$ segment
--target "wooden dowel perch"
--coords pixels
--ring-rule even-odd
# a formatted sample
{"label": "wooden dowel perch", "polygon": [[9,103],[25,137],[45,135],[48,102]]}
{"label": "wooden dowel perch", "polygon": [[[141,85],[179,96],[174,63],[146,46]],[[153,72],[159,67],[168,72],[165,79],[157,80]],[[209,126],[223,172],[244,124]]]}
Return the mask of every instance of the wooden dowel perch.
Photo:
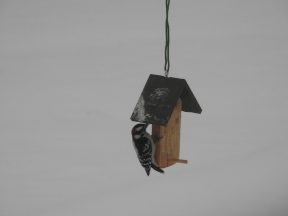
{"label": "wooden dowel perch", "polygon": [[170,159],[173,161],[177,163],[182,163],[186,164],[189,162],[187,160],[179,159]]}

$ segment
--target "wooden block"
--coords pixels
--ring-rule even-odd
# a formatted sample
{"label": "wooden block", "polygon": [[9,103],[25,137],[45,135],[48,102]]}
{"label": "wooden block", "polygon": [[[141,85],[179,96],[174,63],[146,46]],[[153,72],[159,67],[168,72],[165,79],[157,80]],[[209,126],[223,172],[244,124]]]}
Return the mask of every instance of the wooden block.
{"label": "wooden block", "polygon": [[156,147],[155,158],[157,163],[159,167],[163,168],[168,167],[176,163],[176,162],[179,158],[180,148],[180,140],[181,118],[181,110],[182,104],[181,99],[179,99],[176,105],[168,123],[167,126],[156,125],[152,125],[152,136],[155,142],[157,136],[158,137],[163,137],[163,138],[159,140]]}

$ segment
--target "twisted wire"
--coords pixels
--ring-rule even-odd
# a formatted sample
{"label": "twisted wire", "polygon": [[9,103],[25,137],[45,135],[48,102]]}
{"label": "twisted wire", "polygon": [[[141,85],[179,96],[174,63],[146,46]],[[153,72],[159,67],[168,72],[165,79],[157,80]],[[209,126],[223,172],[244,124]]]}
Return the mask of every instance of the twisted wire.
{"label": "twisted wire", "polygon": [[170,31],[168,19],[169,8],[170,4],[170,0],[166,0],[166,13],[165,30],[166,36],[165,53],[165,63],[164,68],[165,72],[165,76],[168,77],[170,66],[169,52],[170,38]]}

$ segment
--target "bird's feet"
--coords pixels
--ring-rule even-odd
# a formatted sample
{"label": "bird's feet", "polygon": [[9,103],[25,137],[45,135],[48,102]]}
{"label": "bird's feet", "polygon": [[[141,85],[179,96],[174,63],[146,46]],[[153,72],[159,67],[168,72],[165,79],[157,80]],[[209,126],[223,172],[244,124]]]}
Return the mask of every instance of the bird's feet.
{"label": "bird's feet", "polygon": [[157,134],[155,137],[155,144],[159,143],[157,142],[161,140],[160,139],[164,138],[163,137],[159,137]]}

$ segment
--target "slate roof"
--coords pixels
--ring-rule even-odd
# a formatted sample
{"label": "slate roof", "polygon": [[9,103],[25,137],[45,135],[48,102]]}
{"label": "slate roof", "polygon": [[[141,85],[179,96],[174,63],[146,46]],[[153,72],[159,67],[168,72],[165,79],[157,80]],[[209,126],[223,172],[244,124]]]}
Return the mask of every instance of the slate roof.
{"label": "slate roof", "polygon": [[150,74],[150,75],[146,84],[132,114],[131,119],[133,121],[158,125],[166,126],[170,118],[179,98],[181,98],[182,102],[182,111],[189,112],[199,113],[200,114],[202,110],[193,93],[192,92],[185,79],[172,78],[172,77],[167,78],[163,76],[156,75]]}

